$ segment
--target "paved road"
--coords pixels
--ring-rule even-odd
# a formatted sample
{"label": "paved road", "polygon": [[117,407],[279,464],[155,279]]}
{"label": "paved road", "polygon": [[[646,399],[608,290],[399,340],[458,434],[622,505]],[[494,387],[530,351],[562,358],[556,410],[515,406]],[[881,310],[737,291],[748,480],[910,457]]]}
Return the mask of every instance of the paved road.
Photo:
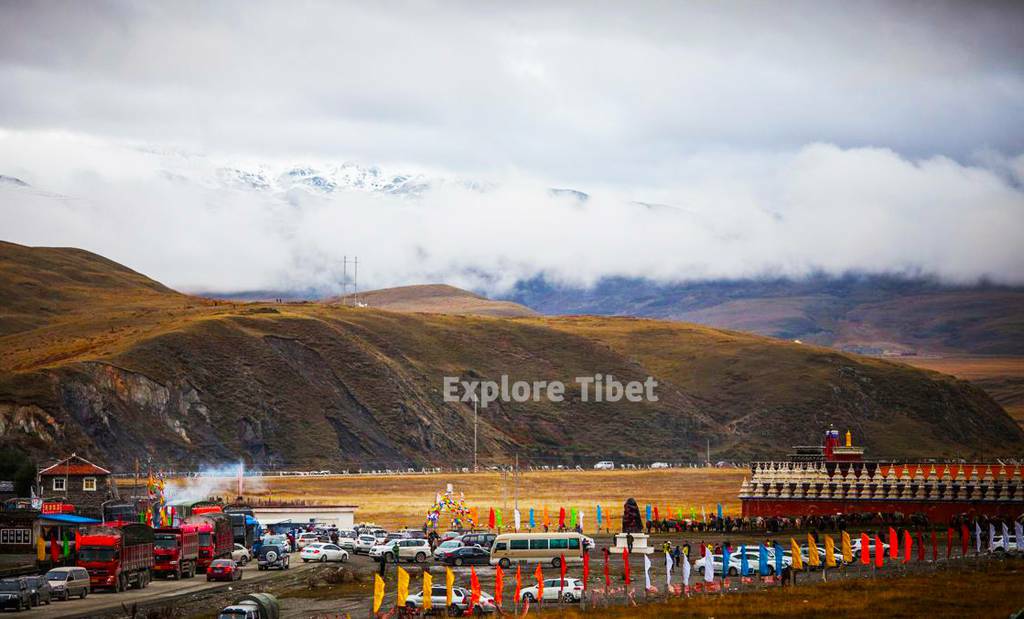
{"label": "paved road", "polygon": [[[38,618],[77,617],[92,617],[121,609],[122,604],[147,603],[179,596],[218,590],[225,590],[229,587],[237,587],[238,583],[207,582],[203,574],[190,579],[176,580],[154,580],[147,588],[140,590],[131,589],[118,594],[105,591],[96,591],[83,600],[77,598],[67,601],[55,601],[48,606],[41,606],[22,616]],[[295,553],[290,571],[258,571],[254,563],[244,568],[242,583],[262,582],[286,575],[308,570],[312,566],[301,563]]]}

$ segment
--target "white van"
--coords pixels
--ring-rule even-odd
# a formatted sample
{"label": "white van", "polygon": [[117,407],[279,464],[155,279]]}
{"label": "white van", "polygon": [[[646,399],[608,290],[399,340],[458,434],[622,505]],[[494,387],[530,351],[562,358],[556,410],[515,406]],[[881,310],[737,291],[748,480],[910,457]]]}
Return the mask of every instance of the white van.
{"label": "white van", "polygon": [[614,461],[601,461],[597,463],[592,467],[596,470],[614,470]]}
{"label": "white van", "polygon": [[585,545],[584,536],[575,532],[550,532],[548,533],[508,533],[498,535],[491,548],[490,564],[508,568],[514,563],[536,563],[549,564],[554,567],[560,567],[563,556],[567,565],[582,565]]}

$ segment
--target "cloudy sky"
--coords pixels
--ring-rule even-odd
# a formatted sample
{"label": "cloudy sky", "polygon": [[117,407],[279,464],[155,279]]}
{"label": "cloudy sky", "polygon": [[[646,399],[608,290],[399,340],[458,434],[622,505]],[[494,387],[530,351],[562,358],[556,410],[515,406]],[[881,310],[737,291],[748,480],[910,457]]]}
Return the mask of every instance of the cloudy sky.
{"label": "cloudy sky", "polygon": [[[279,3],[97,2],[0,2],[0,172],[32,185],[0,184],[1,239],[37,245],[76,245],[105,254],[179,288],[220,291],[337,286],[341,255],[359,254],[367,281],[380,285],[442,280],[496,292],[533,274],[582,285],[612,274],[667,280],[855,270],[925,273],[964,283],[981,277],[1024,284],[1024,4],[976,2],[776,3],[489,3],[469,2]],[[212,182],[223,168],[260,171],[272,177],[297,165],[327,170],[344,161],[442,181],[411,198],[360,191],[247,190]],[[586,203],[547,192],[548,187],[576,188],[592,196]]]}

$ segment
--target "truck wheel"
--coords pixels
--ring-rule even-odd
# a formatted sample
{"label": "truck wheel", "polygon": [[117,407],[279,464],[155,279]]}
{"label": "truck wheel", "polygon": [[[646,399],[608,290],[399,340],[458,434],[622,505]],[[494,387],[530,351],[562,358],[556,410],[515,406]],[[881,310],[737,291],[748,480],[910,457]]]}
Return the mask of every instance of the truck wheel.
{"label": "truck wheel", "polygon": [[426,554],[422,552],[420,552],[416,554],[415,558],[415,562],[418,563],[423,563],[426,559]]}
{"label": "truck wheel", "polygon": [[555,557],[552,561],[551,563],[553,567],[558,568],[561,566],[561,560],[559,557]]}

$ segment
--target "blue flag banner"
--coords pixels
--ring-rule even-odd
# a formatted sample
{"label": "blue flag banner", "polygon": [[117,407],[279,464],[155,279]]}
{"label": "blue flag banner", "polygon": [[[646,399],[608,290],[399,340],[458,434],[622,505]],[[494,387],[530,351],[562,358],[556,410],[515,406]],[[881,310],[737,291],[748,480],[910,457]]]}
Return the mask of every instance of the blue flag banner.
{"label": "blue flag banner", "polygon": [[652,519],[652,509],[650,504],[646,504],[646,521],[651,521]]}
{"label": "blue flag banner", "polygon": [[536,528],[534,513],[534,509],[530,507],[529,512],[529,526],[531,529]]}
{"label": "blue flag banner", "polygon": [[759,560],[758,571],[760,576],[768,576],[768,554],[767,549],[763,544],[759,544]]}
{"label": "blue flag banner", "polygon": [[775,570],[776,577],[777,576],[781,575],[783,570],[783,550],[781,546],[777,542],[774,546]]}
{"label": "blue flag banner", "polygon": [[722,504],[718,502],[717,507],[717,513],[719,520],[723,519],[723,511]]}
{"label": "blue flag banner", "polygon": [[741,576],[746,576],[750,573],[749,560],[746,551],[746,545],[741,545],[740,549],[741,557],[741,565],[740,572]]}
{"label": "blue flag banner", "polygon": [[722,570],[722,574],[723,582],[729,573],[730,565],[731,552],[728,546],[723,546],[722,553],[722,561],[723,565]]}
{"label": "blue flag banner", "polygon": [[602,524],[602,509],[599,503],[596,507],[596,520],[598,528],[600,528]]}

